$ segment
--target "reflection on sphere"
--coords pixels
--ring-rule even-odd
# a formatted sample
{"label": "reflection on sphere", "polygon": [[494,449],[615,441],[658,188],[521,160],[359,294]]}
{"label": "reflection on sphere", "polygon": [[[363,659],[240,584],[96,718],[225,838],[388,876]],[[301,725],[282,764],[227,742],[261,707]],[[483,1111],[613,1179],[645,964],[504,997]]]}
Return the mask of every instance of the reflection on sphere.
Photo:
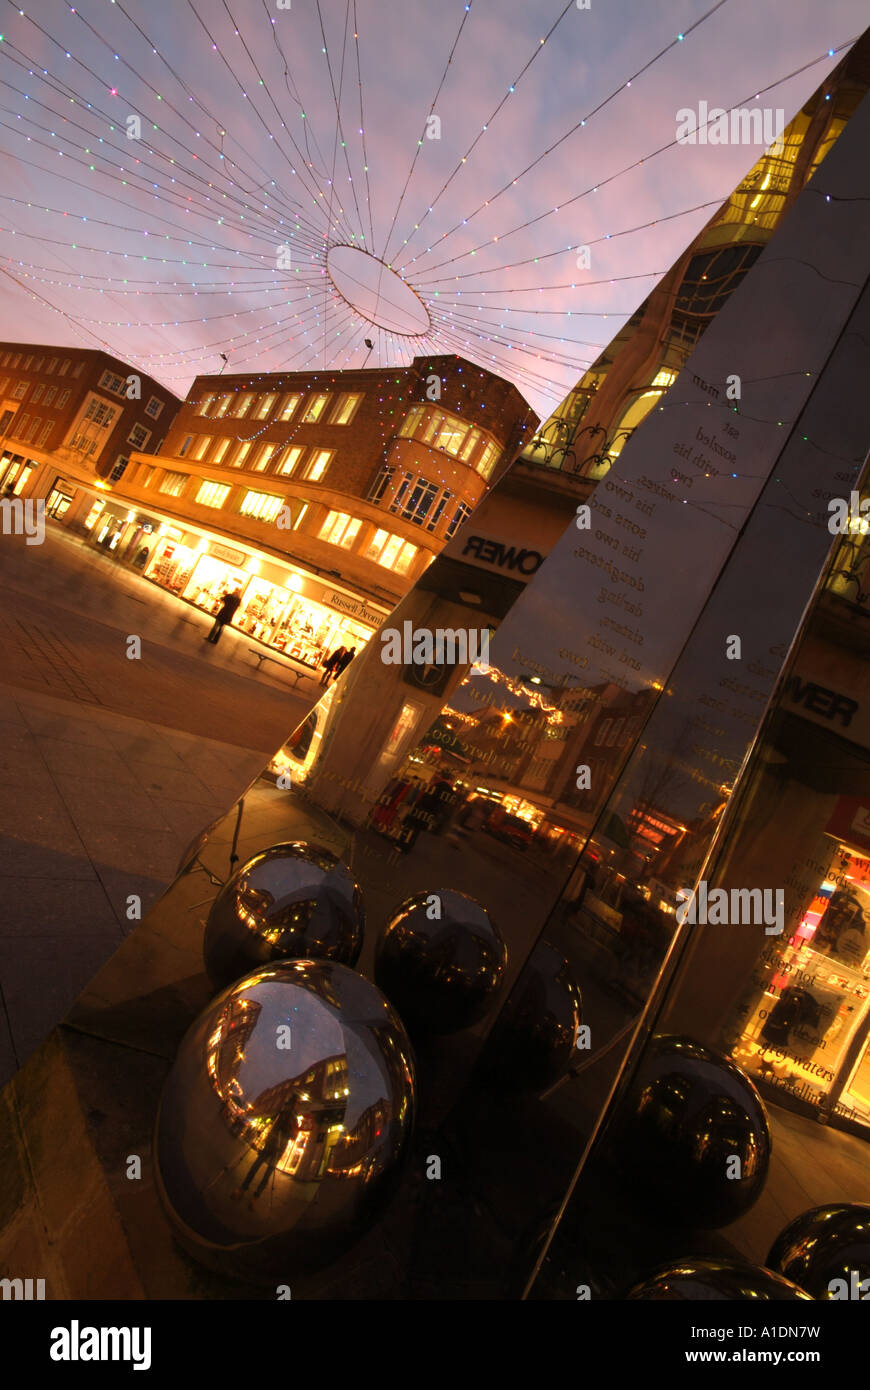
{"label": "reflection on sphere", "polygon": [[787,1225],[774,1242],[766,1261],[770,1268],[798,1284],[817,1300],[865,1300],[870,1294],[870,1204],[830,1204],[813,1208],[803,1213]]}
{"label": "reflection on sphere", "polygon": [[793,1283],[766,1269],[723,1258],[709,1259],[690,1256],[655,1272],[632,1290],[627,1296],[629,1300],[688,1301],[807,1301],[810,1297]]}
{"label": "reflection on sphere", "polygon": [[415,1102],[414,1056],[401,1022],[377,988],[350,969],[334,962],[288,961],[269,966],[241,980],[213,1000],[184,1037],[161,1098],[154,1139],[157,1189],[177,1237],[198,1260],[220,1273],[246,1280],[270,1280],[329,1261],[373,1222],[399,1175],[413,1129]]}
{"label": "reflection on sphere", "polygon": [[576,1049],[582,1018],[582,995],[571,968],[561,951],[546,941],[541,941],[535,947],[519,976],[488,1040],[481,1066],[490,1079],[507,1088],[542,1090],[558,1081],[577,1057]]}
{"label": "reflection on sphere", "polygon": [[281,959],[317,958],[355,965],[363,942],[364,918],[361,892],[348,868],[328,849],[302,841],[271,846],[238,869],[217,894],[208,916],[203,947],[206,970],[216,985],[223,986],[264,964]]}

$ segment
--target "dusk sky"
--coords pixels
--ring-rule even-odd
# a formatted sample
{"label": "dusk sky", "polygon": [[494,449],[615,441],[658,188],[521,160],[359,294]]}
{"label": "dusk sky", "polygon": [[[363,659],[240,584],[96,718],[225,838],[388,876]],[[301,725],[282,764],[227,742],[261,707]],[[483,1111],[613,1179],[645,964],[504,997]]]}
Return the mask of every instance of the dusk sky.
{"label": "dusk sky", "polygon": [[[865,0],[39,0],[23,12],[8,3],[2,16],[0,252],[3,338],[105,348],[184,396],[197,373],[406,364],[416,353],[457,352],[513,380],[540,416],[547,416],[761,153],[761,146],[674,145],[679,109],[743,104],[783,109],[786,123],[861,32],[868,15]],[[426,309],[386,272],[352,251],[329,251],[337,286],[360,308],[379,290],[376,330],[338,295],[326,268],[326,250],[355,245],[391,263],[417,291]],[[589,245],[592,265],[578,270],[576,247]]]}

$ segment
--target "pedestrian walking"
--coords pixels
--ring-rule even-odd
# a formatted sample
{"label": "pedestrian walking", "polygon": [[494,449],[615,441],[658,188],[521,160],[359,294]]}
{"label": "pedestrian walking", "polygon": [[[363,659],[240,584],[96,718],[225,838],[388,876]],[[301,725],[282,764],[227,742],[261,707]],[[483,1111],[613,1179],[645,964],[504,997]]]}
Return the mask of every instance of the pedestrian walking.
{"label": "pedestrian walking", "polygon": [[337,680],[355,656],[356,648],[352,648],[344,652],[337,661],[334,668],[334,677]]}
{"label": "pedestrian walking", "polygon": [[212,628],[204,640],[216,645],[225,625],[230,623],[241,602],[240,592],[236,590],[224,594]]}
{"label": "pedestrian walking", "polygon": [[323,686],[328,685],[329,681],[335,670],[336,664],[344,655],[346,649],[342,644],[332,652],[332,654],[326,657],[323,662],[323,672],[320,683]]}

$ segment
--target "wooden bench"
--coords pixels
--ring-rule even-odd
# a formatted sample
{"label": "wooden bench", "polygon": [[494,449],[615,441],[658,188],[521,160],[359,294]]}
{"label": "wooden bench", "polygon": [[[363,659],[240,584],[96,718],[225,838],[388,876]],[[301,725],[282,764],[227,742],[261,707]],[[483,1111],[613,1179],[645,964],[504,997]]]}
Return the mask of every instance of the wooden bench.
{"label": "wooden bench", "polygon": [[287,659],[274,656],[267,652],[262,652],[256,649],[249,648],[248,650],[255,656],[258,662],[258,672],[264,661],[271,661],[280,666],[295,678],[295,683],[292,689],[297,690],[300,678],[314,673],[306,671],[300,671],[286,663]]}

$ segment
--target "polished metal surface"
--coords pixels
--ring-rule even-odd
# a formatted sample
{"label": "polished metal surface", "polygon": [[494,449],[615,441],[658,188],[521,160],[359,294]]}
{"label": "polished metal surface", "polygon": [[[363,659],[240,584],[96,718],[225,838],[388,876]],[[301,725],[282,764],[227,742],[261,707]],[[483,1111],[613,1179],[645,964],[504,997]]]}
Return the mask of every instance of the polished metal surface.
{"label": "polished metal surface", "polygon": [[377,988],[351,969],[334,962],[285,960],[242,979],[215,999],[186,1033],[162,1093],[154,1136],[155,1174],[161,1200],[177,1237],[194,1257],[219,1273],[249,1281],[279,1280],[329,1261],[372,1225],[398,1178],[412,1133],[415,1111],[415,1072],[411,1046],[399,1019]]}
{"label": "polished metal surface", "polygon": [[375,979],[412,1032],[444,1034],[467,1028],[484,1016],[494,1002],[503,981],[508,954],[500,933],[485,908],[476,900],[458,891],[440,889],[414,893],[395,909],[379,942],[375,965]]}
{"label": "polished metal surface", "polygon": [[655,1272],[627,1295],[630,1300],[690,1301],[812,1301],[807,1293],[790,1281],[768,1270],[730,1259],[707,1259],[690,1256]]}
{"label": "polished metal surface", "polygon": [[769,1268],[793,1281],[818,1300],[870,1300],[870,1204],[832,1204],[813,1208],[803,1213],[787,1225],[774,1242],[766,1261]]}
{"label": "polished metal surface", "polygon": [[203,947],[206,970],[217,986],[224,986],[260,966],[276,960],[306,958],[327,959],[353,966],[362,948],[364,925],[362,894],[350,871],[330,849],[306,841],[274,845],[248,860],[220,890],[211,907],[206,925]]}
{"label": "polished metal surface", "polygon": [[658,1220],[709,1230],[729,1224],[750,1209],[763,1189],[768,1171],[771,1141],[766,1109],[754,1085],[733,1061],[686,1037],[660,1036],[653,1039],[642,1058],[631,1089],[616,1117],[611,1143],[614,1160],[627,1182],[627,1192]]}
{"label": "polished metal surface", "polygon": [[488,1040],[481,1064],[487,1077],[509,1088],[541,1090],[559,1080],[578,1056],[575,1050],[582,1018],[582,995],[575,976],[563,953],[547,941],[541,941],[535,947],[518,978]]}

